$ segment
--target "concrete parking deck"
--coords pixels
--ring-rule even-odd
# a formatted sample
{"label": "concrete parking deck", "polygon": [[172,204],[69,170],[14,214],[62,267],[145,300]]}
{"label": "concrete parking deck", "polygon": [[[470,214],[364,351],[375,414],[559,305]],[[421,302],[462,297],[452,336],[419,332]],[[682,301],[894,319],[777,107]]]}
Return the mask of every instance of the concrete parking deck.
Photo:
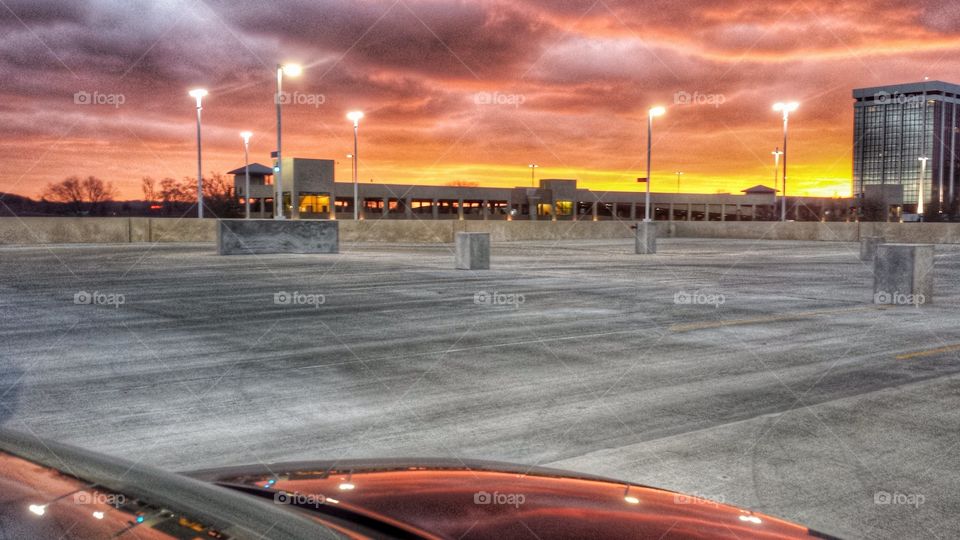
{"label": "concrete parking deck", "polygon": [[673,489],[762,511],[848,538],[953,537],[960,528],[960,262],[960,246],[937,246],[935,303],[918,307],[873,306],[872,267],[860,261],[858,243],[660,239],[657,255],[635,256],[632,238],[627,240],[495,244],[491,271],[455,271],[451,246],[343,246],[339,255],[217,257],[209,245],[9,247],[0,249],[0,421],[9,427],[176,470],[288,460],[399,456],[469,457],[560,467]]}

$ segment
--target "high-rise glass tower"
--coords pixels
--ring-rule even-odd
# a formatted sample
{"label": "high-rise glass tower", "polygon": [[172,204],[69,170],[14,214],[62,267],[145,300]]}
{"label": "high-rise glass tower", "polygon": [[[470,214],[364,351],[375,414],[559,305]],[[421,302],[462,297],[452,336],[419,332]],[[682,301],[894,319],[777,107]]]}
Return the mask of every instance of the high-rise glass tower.
{"label": "high-rise glass tower", "polygon": [[919,192],[923,193],[924,211],[928,213],[960,214],[960,177],[960,157],[957,146],[960,141],[960,86],[939,81],[913,83],[860,89],[854,89],[854,155],[853,188],[854,195],[862,198],[872,192],[883,193],[887,187],[902,186],[902,199],[894,203],[902,205],[905,212],[916,212]]}

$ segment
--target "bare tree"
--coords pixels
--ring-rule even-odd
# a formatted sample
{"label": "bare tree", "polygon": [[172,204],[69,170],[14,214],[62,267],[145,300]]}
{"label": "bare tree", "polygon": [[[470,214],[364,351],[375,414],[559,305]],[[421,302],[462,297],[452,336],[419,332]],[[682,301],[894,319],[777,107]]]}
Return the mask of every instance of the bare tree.
{"label": "bare tree", "polygon": [[156,183],[154,179],[150,177],[143,177],[141,183],[141,187],[145,202],[152,204],[158,199],[158,195],[156,187]]}
{"label": "bare tree", "polygon": [[480,185],[478,182],[462,180],[455,180],[446,183],[445,186],[456,187],[477,187]]}
{"label": "bare tree", "polygon": [[113,200],[116,196],[117,192],[113,185],[93,176],[89,176],[82,180],[76,176],[71,176],[60,182],[48,184],[43,194],[43,199],[66,204],[75,213],[82,213],[86,205],[88,211],[95,211],[100,209],[103,203]]}
{"label": "bare tree", "polygon": [[93,176],[89,176],[81,181],[81,190],[85,199],[90,205],[91,211],[99,210],[104,203],[114,200],[117,195],[117,190],[113,185]]}

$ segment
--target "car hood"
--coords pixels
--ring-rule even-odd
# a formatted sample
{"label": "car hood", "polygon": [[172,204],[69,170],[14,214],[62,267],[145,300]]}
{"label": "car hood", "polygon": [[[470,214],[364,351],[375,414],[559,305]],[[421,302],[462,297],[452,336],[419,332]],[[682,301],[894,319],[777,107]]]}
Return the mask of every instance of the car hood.
{"label": "car hood", "polygon": [[702,498],[612,479],[552,469],[493,462],[407,458],[403,459],[299,462],[194,471],[188,476],[295,506],[312,513],[354,521],[385,523],[410,535],[443,538],[619,538],[640,537],[705,538],[833,538],[787,521]]}

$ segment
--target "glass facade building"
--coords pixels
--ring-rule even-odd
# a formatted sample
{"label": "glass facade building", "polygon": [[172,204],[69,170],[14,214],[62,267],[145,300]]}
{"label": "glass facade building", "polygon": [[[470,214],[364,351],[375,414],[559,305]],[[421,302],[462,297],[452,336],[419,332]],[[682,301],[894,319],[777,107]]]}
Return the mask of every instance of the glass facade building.
{"label": "glass facade building", "polygon": [[[918,194],[922,191],[925,213],[942,213],[953,216],[960,214],[960,183],[960,157],[957,146],[960,142],[960,86],[939,81],[925,82],[858,89],[854,90],[854,151],[853,194],[861,199],[871,191],[883,193],[890,186],[902,186],[902,200],[892,202],[901,205],[906,212],[916,213]],[[924,166],[920,158],[926,158],[925,174],[921,177]]]}

